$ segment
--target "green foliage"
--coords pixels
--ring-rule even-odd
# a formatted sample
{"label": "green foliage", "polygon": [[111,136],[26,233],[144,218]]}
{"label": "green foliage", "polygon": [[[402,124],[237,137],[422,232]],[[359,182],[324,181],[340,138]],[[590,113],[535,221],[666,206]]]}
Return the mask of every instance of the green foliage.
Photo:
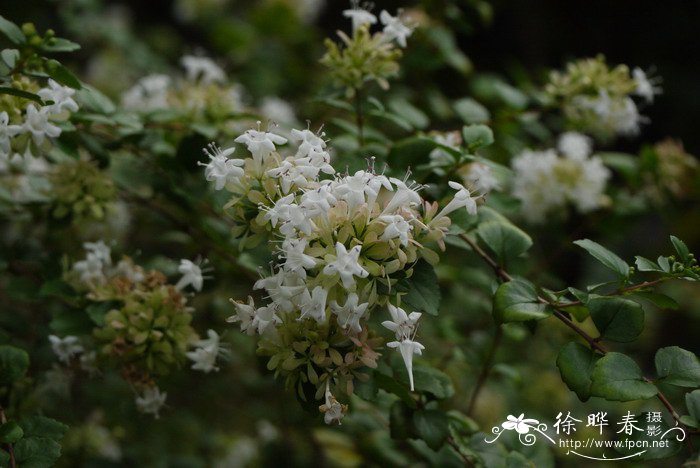
{"label": "green foliage", "polygon": [[614,272],[622,279],[628,278],[630,273],[628,264],[617,255],[595,242],[588,239],[579,240],[573,242],[584,249],[606,267]]}
{"label": "green foliage", "polygon": [[631,300],[618,297],[597,297],[590,300],[587,304],[592,318],[603,339],[619,342],[630,342],[635,340],[641,333],[644,327],[644,312],[640,304]]}
{"label": "green foliage", "polygon": [[528,250],[532,245],[532,239],[527,234],[517,227],[510,223],[497,220],[480,223],[477,229],[477,234],[479,238],[489,249],[503,265],[511,265],[514,261]]}
{"label": "green foliage", "polygon": [[591,377],[592,381],[590,391],[591,395],[601,397],[613,401],[628,401],[651,398],[658,393],[657,387],[643,378],[641,369],[631,358],[621,353],[609,352],[595,363]]}
{"label": "green foliage", "polygon": [[585,402],[591,397],[592,371],[602,356],[585,346],[574,342],[569,343],[560,350],[556,363],[561,375],[562,379],[571,390],[575,392],[579,399]]}
{"label": "green foliage", "polygon": [[13,383],[24,377],[29,367],[30,358],[27,352],[14,346],[6,345],[0,345],[0,386],[5,386]]}
{"label": "green foliage", "polygon": [[655,363],[657,374],[661,382],[667,384],[681,387],[694,388],[700,387],[700,361],[694,353],[675,346],[658,349],[655,358]]}
{"label": "green foliage", "polygon": [[548,317],[553,313],[552,309],[545,304],[539,301],[536,290],[532,284],[524,280],[517,279],[502,284],[497,288],[493,301],[493,310],[494,318],[497,323],[502,323],[535,320],[540,320]]}
{"label": "green foliage", "polygon": [[414,310],[427,312],[432,315],[437,315],[439,310],[441,295],[438,279],[433,266],[423,260],[419,260],[413,268],[413,274],[404,281],[399,282],[396,287],[399,292],[404,293],[401,297],[402,303]]}

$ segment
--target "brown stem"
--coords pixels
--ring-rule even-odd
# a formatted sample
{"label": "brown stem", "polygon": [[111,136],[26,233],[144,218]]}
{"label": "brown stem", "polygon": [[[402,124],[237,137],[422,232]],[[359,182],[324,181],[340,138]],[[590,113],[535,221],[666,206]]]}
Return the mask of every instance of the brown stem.
{"label": "brown stem", "polygon": [[480,392],[487,381],[495,356],[497,350],[500,344],[502,336],[502,330],[499,324],[495,332],[493,341],[486,358],[482,366],[477,382],[470,399],[467,411],[466,412],[467,416],[471,416],[474,410]]}
{"label": "brown stem", "polygon": [[475,467],[474,461],[466,455],[462,453],[458,445],[452,436],[447,437],[447,443],[456,451],[464,463],[468,467]]}
{"label": "brown stem", "polygon": [[[7,442],[6,447],[10,458],[9,463],[10,463],[9,468],[16,468],[16,462],[14,452],[13,444]],[[4,411],[4,407],[0,406],[0,424],[5,424],[7,421]]]}
{"label": "brown stem", "polygon": [[[552,302],[542,297],[538,297],[539,301],[552,307],[556,311],[552,314],[587,341],[591,348],[596,350],[605,355],[609,351],[600,342],[600,338],[594,338],[572,321],[562,309],[561,305]],[[465,234],[459,235],[494,271],[499,278],[506,281],[512,281],[512,276],[506,271],[487,253],[477,245],[475,241]],[[689,437],[690,433],[688,429],[680,420],[680,416],[664,394],[659,390],[656,396],[667,409],[677,424],[684,432],[686,436],[687,445],[691,452],[695,451]],[[622,293],[638,289],[652,286],[665,280],[665,278],[661,278],[657,280],[649,281],[619,289],[617,293]],[[643,378],[648,382],[652,382],[649,378]],[[573,304],[566,304],[570,306]]]}
{"label": "brown stem", "polygon": [[[661,283],[669,279],[668,277],[664,277],[653,280],[644,282],[615,290],[610,292],[605,295],[609,296],[618,295],[637,290],[651,287]],[[556,304],[558,308],[565,308],[582,305],[582,301],[579,300],[575,301],[569,302],[562,304]]]}

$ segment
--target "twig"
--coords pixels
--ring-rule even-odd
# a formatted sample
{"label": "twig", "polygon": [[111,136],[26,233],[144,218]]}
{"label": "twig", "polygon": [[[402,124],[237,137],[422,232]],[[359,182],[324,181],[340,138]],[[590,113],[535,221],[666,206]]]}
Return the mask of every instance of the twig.
{"label": "twig", "polygon": [[452,436],[449,436],[446,441],[458,454],[464,463],[468,467],[474,467],[476,466],[473,460],[469,457],[461,452],[459,446],[456,442]]}
{"label": "twig", "polygon": [[500,344],[503,332],[500,325],[497,325],[493,341],[486,358],[483,364],[475,387],[471,396],[466,414],[467,416],[471,416],[473,412],[480,392],[487,381],[495,356],[497,350]]}
{"label": "twig", "polygon": [[[542,297],[538,297],[539,301],[552,307],[556,311],[552,314],[587,341],[591,348],[596,350],[605,355],[609,351],[600,342],[600,338],[594,338],[572,321],[562,309],[561,305],[552,302]],[[506,271],[487,253],[477,245],[475,241],[465,234],[459,235],[494,271],[499,278],[508,281],[512,281],[512,276]],[[686,442],[691,452],[694,452],[693,444],[688,435],[690,433],[688,429],[680,420],[680,416],[665,395],[659,390],[656,396],[667,409],[677,424],[684,432],[686,436]],[[649,287],[659,283],[665,279],[659,279],[642,283],[624,288],[618,290],[618,293],[626,292],[645,287]],[[652,381],[645,377],[644,380],[651,383]],[[573,304],[566,304],[570,306]]]}

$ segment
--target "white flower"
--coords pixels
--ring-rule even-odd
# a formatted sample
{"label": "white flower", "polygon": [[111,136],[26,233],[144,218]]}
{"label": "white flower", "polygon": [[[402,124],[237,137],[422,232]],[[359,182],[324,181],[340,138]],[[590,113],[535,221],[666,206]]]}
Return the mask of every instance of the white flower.
{"label": "white flower", "polygon": [[300,205],[306,212],[307,216],[312,217],[320,216],[327,217],[328,210],[338,202],[334,195],[330,185],[326,184],[314,190],[307,191],[302,195]]}
{"label": "white flower", "polygon": [[308,156],[312,150],[319,151],[323,151],[326,147],[326,143],[323,139],[324,134],[318,135],[307,129],[303,130],[291,129],[291,135],[295,140],[300,142],[295,158],[302,158]]}
{"label": "white flower", "polygon": [[49,339],[53,351],[62,363],[68,364],[73,356],[81,353],[85,350],[81,344],[80,346],[79,338],[71,335],[60,338],[55,335],[49,335],[48,339]]}
{"label": "white flower", "polygon": [[122,94],[121,100],[123,106],[127,109],[141,111],[151,111],[168,107],[168,91],[171,80],[167,75],[157,74],[152,74],[142,78],[131,88]]}
{"label": "white flower", "polygon": [[648,103],[652,103],[654,99],[654,94],[661,94],[661,89],[655,86],[643,70],[637,67],[632,72],[634,81],[636,85],[635,94],[645,99]]}
{"label": "white flower", "polygon": [[255,307],[253,299],[250,295],[248,298],[248,304],[243,303],[231,300],[236,310],[236,315],[233,315],[227,318],[228,323],[240,322],[240,330],[250,335],[254,334],[255,331],[252,323],[255,316]]}
{"label": "white flower", "polygon": [[425,347],[420,343],[409,339],[405,339],[401,341],[395,341],[387,343],[387,346],[391,348],[399,348],[402,357],[409,376],[410,388],[412,392],[414,389],[414,381],[412,365],[413,357],[414,354],[421,355]]}
{"label": "white flower", "polygon": [[319,409],[324,415],[324,422],[329,425],[336,421],[340,425],[345,412],[347,409],[347,405],[340,404],[330,391],[330,379],[326,380],[325,400],[325,404],[320,406]]}
{"label": "white flower", "polygon": [[75,90],[65,86],[62,86],[52,79],[48,79],[48,83],[49,87],[40,89],[37,93],[44,101],[50,101],[54,102],[48,108],[50,113],[61,113],[64,109],[75,113],[79,108],[72,96],[75,94]]}
{"label": "white flower", "polygon": [[294,308],[296,304],[295,298],[301,295],[302,291],[305,290],[305,285],[302,277],[298,274],[286,272],[281,268],[276,274],[258,280],[254,285],[254,289],[265,289],[270,298],[279,309],[285,312],[291,312]]}
{"label": "white flower", "polygon": [[261,114],[265,117],[265,119],[270,121],[287,124],[293,124],[297,122],[297,118],[291,105],[286,101],[274,96],[264,98],[261,104],[260,109]]}
{"label": "white flower", "polygon": [[226,78],[225,74],[221,68],[215,63],[210,58],[190,55],[186,55],[181,58],[180,63],[185,69],[187,79],[191,81],[197,81],[198,79],[204,84],[221,83],[225,82]]}
{"label": "white flower", "polygon": [[588,109],[597,115],[599,122],[596,124],[607,131],[611,131],[617,134],[631,136],[638,134],[640,129],[640,124],[644,122],[645,118],[640,115],[637,106],[631,98],[627,97],[616,99],[612,99],[606,90],[600,90],[598,96],[594,97],[583,96],[579,96],[573,101],[579,106],[584,109]]}
{"label": "white flower", "polygon": [[391,304],[387,304],[389,312],[392,318],[392,321],[383,321],[382,326],[394,332],[397,340],[404,340],[412,338],[415,333],[418,321],[422,314],[419,312],[411,312],[408,316],[404,310]]}
{"label": "white flower", "polygon": [[277,309],[275,304],[264,306],[257,309],[251,325],[257,332],[261,336],[271,324],[273,327],[282,322],[280,318],[276,315]]}
{"label": "white flower", "polygon": [[389,41],[395,40],[401,47],[405,48],[407,45],[406,40],[412,33],[412,29],[402,22],[398,15],[395,17],[390,15],[386,10],[382,10],[380,14],[380,19],[384,27],[383,32],[386,40]]}
{"label": "white flower", "polygon": [[277,200],[273,206],[274,207],[265,207],[261,205],[261,209],[266,211],[263,219],[270,222],[273,228],[277,226],[278,223],[283,223],[289,220],[289,209],[294,200],[294,194],[290,194]]}
{"label": "white flower", "polygon": [[344,329],[349,329],[355,332],[360,333],[362,330],[359,320],[364,316],[370,303],[358,304],[359,300],[358,296],[355,292],[348,294],[345,304],[341,306],[335,301],[331,301],[330,306],[333,313],[337,315],[338,324]]}
{"label": "white flower", "polygon": [[315,319],[319,323],[325,323],[326,319],[326,302],[328,291],[321,286],[316,286],[310,293],[308,289],[303,290],[301,304],[301,314],[298,320],[308,317]]}
{"label": "white flower", "polygon": [[159,412],[166,400],[167,396],[166,392],[161,393],[158,387],[154,386],[145,388],[142,395],[136,397],[135,402],[138,410],[143,413],[148,414],[152,414],[157,420],[159,417]]}
{"label": "white flower", "polygon": [[398,208],[418,206],[422,200],[420,196],[417,192],[422,187],[418,185],[416,186],[413,185],[409,186],[403,181],[395,178],[389,178],[390,182],[396,186],[396,191],[392,198],[386,206],[383,211],[384,214],[395,212]]}
{"label": "white flower", "polygon": [[318,176],[319,169],[309,164],[307,160],[300,159],[294,161],[286,159],[277,167],[269,170],[265,173],[271,177],[280,179],[280,185],[283,193],[288,193],[291,189],[292,185],[296,185],[300,189],[306,188],[310,180],[314,180]]}
{"label": "white flower", "polygon": [[386,215],[378,217],[378,220],[386,223],[385,229],[380,238],[382,240],[388,240],[398,238],[402,246],[408,246],[409,236],[409,232],[414,228],[400,215]]}
{"label": "white flower", "polygon": [[208,335],[208,339],[202,339],[194,342],[195,350],[186,353],[187,358],[193,361],[192,369],[201,371],[205,373],[209,373],[213,370],[218,372],[219,368],[215,364],[220,348],[219,342],[220,340],[218,335],[215,331],[210,329],[207,333]]}
{"label": "white flower", "polygon": [[470,186],[473,187],[476,192],[487,193],[491,191],[500,189],[500,183],[493,174],[493,172],[490,166],[486,164],[478,162],[474,162],[469,165],[469,171],[464,178],[465,182]]}
{"label": "white flower", "polygon": [[121,276],[125,277],[134,283],[138,283],[142,282],[145,278],[144,271],[140,268],[135,266],[131,261],[125,260],[121,260],[116,264],[115,274]]}
{"label": "white flower", "polygon": [[88,254],[92,254],[104,264],[107,265],[112,265],[111,254],[111,250],[105,243],[101,240],[96,242],[87,242],[82,245],[88,253]]}
{"label": "white flower", "polygon": [[197,291],[201,291],[203,284],[203,273],[201,267],[188,259],[181,259],[178,271],[183,275],[182,277],[175,286],[176,289],[181,290],[190,285]]}
{"label": "white flower", "polygon": [[199,165],[205,166],[205,174],[206,180],[215,182],[215,190],[221,190],[228,183],[237,183],[245,173],[241,166],[246,162],[241,159],[227,159],[234,152],[235,148],[231,147],[223,151],[212,142],[203,151],[211,160],[206,164],[198,162]]}
{"label": "white flower", "polygon": [[[462,139],[458,131],[455,131],[442,134],[437,134],[433,137],[436,143],[453,149],[459,151],[459,147],[462,142]],[[454,156],[442,148],[439,147],[432,150],[429,156],[432,162],[441,165],[450,165],[455,163]]]}
{"label": "white flower", "polygon": [[345,288],[351,288],[355,283],[354,276],[358,276],[365,279],[369,274],[359,263],[359,256],[362,248],[359,244],[348,251],[342,243],[336,242],[336,260],[327,264],[323,269],[323,273],[327,275],[332,275],[339,274],[342,283]]}
{"label": "white flower", "polygon": [[366,24],[371,25],[376,23],[377,19],[375,15],[370,12],[355,5],[354,8],[343,11],[343,16],[350,18],[352,21],[352,25],[353,31],[357,30],[362,26]]}
{"label": "white flower", "polygon": [[252,129],[251,128],[234,140],[235,142],[245,144],[252,155],[258,166],[262,165],[263,160],[270,156],[276,149],[275,145],[285,144],[287,139],[274,133],[261,131]]}
{"label": "white flower", "polygon": [[283,266],[284,270],[288,272],[294,272],[298,274],[304,279],[306,276],[306,270],[314,268],[318,261],[313,257],[304,253],[308,241],[305,239],[296,239],[290,238],[283,241],[282,248],[282,255],[285,259]]}
{"label": "white flower", "polygon": [[560,152],[567,157],[580,160],[589,157],[592,151],[592,140],[588,137],[577,132],[565,132],[559,137],[557,147]]}
{"label": "white flower", "polygon": [[453,198],[435,217],[433,221],[437,220],[460,208],[466,208],[466,211],[471,215],[475,215],[477,212],[477,207],[475,199],[471,195],[468,189],[456,182],[451,181],[447,184],[457,191]]}
{"label": "white flower", "polygon": [[49,107],[42,107],[38,110],[33,104],[29,104],[26,111],[25,121],[23,127],[23,131],[32,133],[34,141],[39,145],[43,142],[46,137],[53,138],[58,137],[61,133],[61,129],[53,124],[49,121]]}
{"label": "white flower", "polygon": [[312,220],[307,214],[304,207],[294,204],[289,205],[287,214],[288,218],[284,224],[280,228],[280,233],[286,237],[290,237],[294,235],[297,230],[307,235],[311,235],[314,229],[315,225]]}
{"label": "white flower", "polygon": [[14,136],[23,131],[23,127],[18,125],[9,125],[9,116],[7,112],[3,111],[0,114],[0,153],[4,153],[5,155],[9,155],[10,151],[10,138]]}

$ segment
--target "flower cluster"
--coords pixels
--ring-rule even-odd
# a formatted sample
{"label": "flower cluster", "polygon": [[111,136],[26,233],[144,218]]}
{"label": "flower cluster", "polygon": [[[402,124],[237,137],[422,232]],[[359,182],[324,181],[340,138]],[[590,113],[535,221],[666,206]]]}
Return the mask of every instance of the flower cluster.
{"label": "flower cluster", "polygon": [[169,284],[165,275],[157,270],[146,271],[126,256],[115,264],[112,259],[111,250],[103,241],[85,243],[86,257],[74,263],[71,269],[65,272],[63,279],[87,300],[85,309],[93,327],[92,335],[81,337],[70,335],[62,337],[50,336],[52,348],[61,362],[69,366],[79,355],[81,368],[92,373],[103,368],[116,368],[137,391],[136,405],[139,410],[157,415],[167,395],[160,392],[156,384],[156,379],[183,365],[189,359],[192,363],[192,368],[206,373],[217,370],[216,362],[221,350],[219,335],[209,329],[207,339],[199,339],[191,324],[193,309],[187,305],[187,298],[183,291],[187,286],[200,291],[204,279],[202,269],[197,263],[182,259],[179,269],[182,277],[176,285]]}
{"label": "flower cluster", "polygon": [[[57,83],[54,79],[49,79],[45,87],[41,87],[34,80],[24,77],[12,82],[11,87],[21,92],[35,93],[42,100],[42,104],[10,94],[0,94],[0,185],[11,193],[13,201],[33,201],[42,198],[36,186],[42,184],[36,183],[38,179],[44,180],[51,167],[45,156],[52,147],[52,140],[61,135],[63,123],[70,117],[71,113],[78,111],[79,107],[74,98],[75,90]],[[40,188],[46,189],[45,184]]]}
{"label": "flower cluster", "polygon": [[206,57],[189,55],[184,55],[180,61],[185,73],[181,79],[175,79],[163,74],[152,74],[144,77],[122,94],[121,101],[124,108],[134,111],[146,113],[157,111],[180,111],[189,115],[194,119],[219,121],[241,111],[242,106],[241,87],[236,84],[229,84],[223,69],[212,60]]}
{"label": "flower cluster", "polygon": [[522,202],[522,213],[532,223],[542,222],[547,214],[561,210],[569,203],[573,204],[580,213],[596,210],[608,201],[604,193],[610,172],[598,157],[591,155],[592,147],[591,140],[586,136],[572,132],[562,134],[558,142],[558,148],[541,151],[526,150],[513,159],[512,166],[515,172],[513,180],[513,195]]}
{"label": "flower cluster", "polygon": [[375,81],[383,88],[389,88],[387,79],[397,74],[399,69],[397,61],[401,56],[401,50],[395,46],[406,48],[406,39],[412,34],[412,28],[406,25],[399,16],[393,16],[385,10],[381,11],[379,19],[383,26],[382,31],[371,34],[370,27],[378,22],[378,18],[368,10],[360,7],[355,0],[352,8],[344,11],[344,16],[351,19],[353,32],[351,37],[341,31],[337,32],[345,47],[343,48],[328,38],[325,43],[327,52],[322,59],[322,63],[330,68],[332,77],[338,85],[346,88],[346,94],[351,98],[366,82]]}
{"label": "flower cluster", "polygon": [[[286,138],[258,128],[249,130],[235,140],[247,147],[250,156],[243,159],[231,159],[235,148],[222,150],[212,144],[204,150],[210,159],[205,168],[205,176],[218,189],[225,189],[234,194],[226,209],[239,225],[236,231],[243,238],[241,246],[251,246],[264,240],[277,242],[272,273],[256,282],[255,289],[264,291],[265,301],[257,306],[251,297],[246,303],[234,302],[236,313],[232,318],[246,334],[260,334],[259,353],[271,356],[268,367],[287,378],[287,382],[303,396],[308,392],[307,381],[316,387],[316,399],[321,398],[329,381],[351,393],[353,377],[362,378],[361,367],[376,365],[378,340],[368,324],[369,315],[385,304],[394,318],[396,341],[389,346],[400,348],[410,375],[412,367],[404,349],[423,349],[415,340],[415,323],[409,327],[400,320],[406,314],[399,308],[402,294],[396,284],[408,281],[419,259],[432,264],[440,258],[430,245],[444,248],[443,239],[450,224],[449,213],[461,209],[476,214],[476,202],[467,189],[454,182],[449,183],[458,193],[441,211],[436,203],[428,203],[419,195],[422,186],[376,173],[372,165],[353,174],[338,173],[332,165],[324,135],[307,130],[292,130],[291,134],[298,146],[285,158],[277,148],[287,143]],[[412,312],[408,317],[415,322],[420,315]]]}
{"label": "flower cluster", "polygon": [[640,126],[647,119],[640,115],[637,104],[631,97],[636,96],[649,104],[660,90],[642,69],[636,68],[631,72],[627,66],[619,65],[611,69],[601,55],[591,59],[584,59],[569,63],[565,72],[553,71],[550,76],[550,81],[545,89],[549,96],[561,104],[564,114],[572,128],[592,135],[605,141],[615,136],[632,136],[639,133]]}

